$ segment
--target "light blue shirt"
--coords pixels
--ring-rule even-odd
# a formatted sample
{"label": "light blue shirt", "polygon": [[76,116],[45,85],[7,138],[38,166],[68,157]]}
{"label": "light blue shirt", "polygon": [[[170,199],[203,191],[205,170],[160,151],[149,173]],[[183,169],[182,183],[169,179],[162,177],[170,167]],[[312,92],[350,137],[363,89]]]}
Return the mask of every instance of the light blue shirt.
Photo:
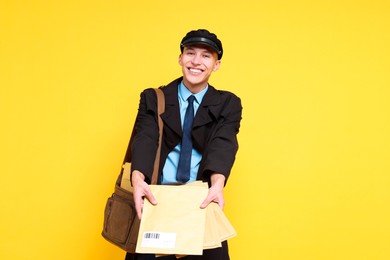
{"label": "light blue shirt", "polygon": [[[178,182],[176,179],[177,170],[180,154],[181,146],[180,142],[168,155],[163,168],[161,183],[164,184],[177,184]],[[188,102],[187,100],[189,96],[194,95],[195,99],[193,104],[194,108],[194,118],[206,92],[207,92],[208,86],[205,89],[198,93],[194,94],[189,91],[181,81],[178,87],[178,97],[180,112],[181,121],[181,125],[183,128],[184,119],[187,107],[188,107]],[[192,151],[191,163],[190,176],[190,180],[187,182],[192,182],[196,180],[197,175],[200,163],[202,156],[197,150],[193,148]]]}

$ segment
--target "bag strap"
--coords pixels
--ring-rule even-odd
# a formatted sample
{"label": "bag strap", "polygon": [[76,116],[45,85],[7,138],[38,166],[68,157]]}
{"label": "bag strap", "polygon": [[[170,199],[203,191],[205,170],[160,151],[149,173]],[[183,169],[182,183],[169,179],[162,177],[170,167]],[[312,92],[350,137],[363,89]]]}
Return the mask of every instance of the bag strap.
{"label": "bag strap", "polygon": [[158,88],[154,89],[156,91],[157,99],[158,116],[159,136],[159,140],[158,147],[154,164],[154,168],[152,177],[151,182],[151,184],[157,184],[158,173],[159,169],[160,158],[162,141],[163,127],[163,122],[161,118],[161,114],[164,112],[165,108],[165,101],[164,94],[161,89]]}

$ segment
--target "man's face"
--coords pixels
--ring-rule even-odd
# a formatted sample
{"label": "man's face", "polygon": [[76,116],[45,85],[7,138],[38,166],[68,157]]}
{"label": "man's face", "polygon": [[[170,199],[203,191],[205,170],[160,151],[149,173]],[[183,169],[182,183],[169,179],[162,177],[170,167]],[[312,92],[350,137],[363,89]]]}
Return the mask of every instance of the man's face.
{"label": "man's face", "polygon": [[191,90],[198,91],[202,90],[207,84],[210,76],[212,72],[217,70],[220,66],[220,62],[216,53],[209,49],[201,46],[187,46],[189,47],[184,47],[183,52],[179,57],[179,63],[182,68],[184,85]]}

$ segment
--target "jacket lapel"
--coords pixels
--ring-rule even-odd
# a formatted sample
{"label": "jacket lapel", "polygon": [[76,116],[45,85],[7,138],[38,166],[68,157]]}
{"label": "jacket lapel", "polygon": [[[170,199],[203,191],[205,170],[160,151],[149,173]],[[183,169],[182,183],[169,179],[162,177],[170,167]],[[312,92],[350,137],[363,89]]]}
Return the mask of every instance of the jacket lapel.
{"label": "jacket lapel", "polygon": [[199,107],[195,117],[194,120],[193,127],[194,129],[198,127],[202,126],[218,118],[218,110],[220,102],[220,98],[216,89],[210,85]]}
{"label": "jacket lapel", "polygon": [[182,138],[182,131],[180,119],[180,112],[178,100],[178,84],[181,82],[182,78],[180,78],[175,80],[166,86],[161,89],[163,90],[165,97],[165,111],[161,116],[165,126],[168,127],[178,135]]}

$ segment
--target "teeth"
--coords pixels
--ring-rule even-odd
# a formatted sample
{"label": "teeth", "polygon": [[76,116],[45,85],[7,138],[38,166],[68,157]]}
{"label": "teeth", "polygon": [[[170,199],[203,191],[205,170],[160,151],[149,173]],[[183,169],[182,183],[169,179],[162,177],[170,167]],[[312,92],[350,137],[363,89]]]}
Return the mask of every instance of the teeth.
{"label": "teeth", "polygon": [[199,69],[190,69],[191,72],[199,73],[203,72]]}

